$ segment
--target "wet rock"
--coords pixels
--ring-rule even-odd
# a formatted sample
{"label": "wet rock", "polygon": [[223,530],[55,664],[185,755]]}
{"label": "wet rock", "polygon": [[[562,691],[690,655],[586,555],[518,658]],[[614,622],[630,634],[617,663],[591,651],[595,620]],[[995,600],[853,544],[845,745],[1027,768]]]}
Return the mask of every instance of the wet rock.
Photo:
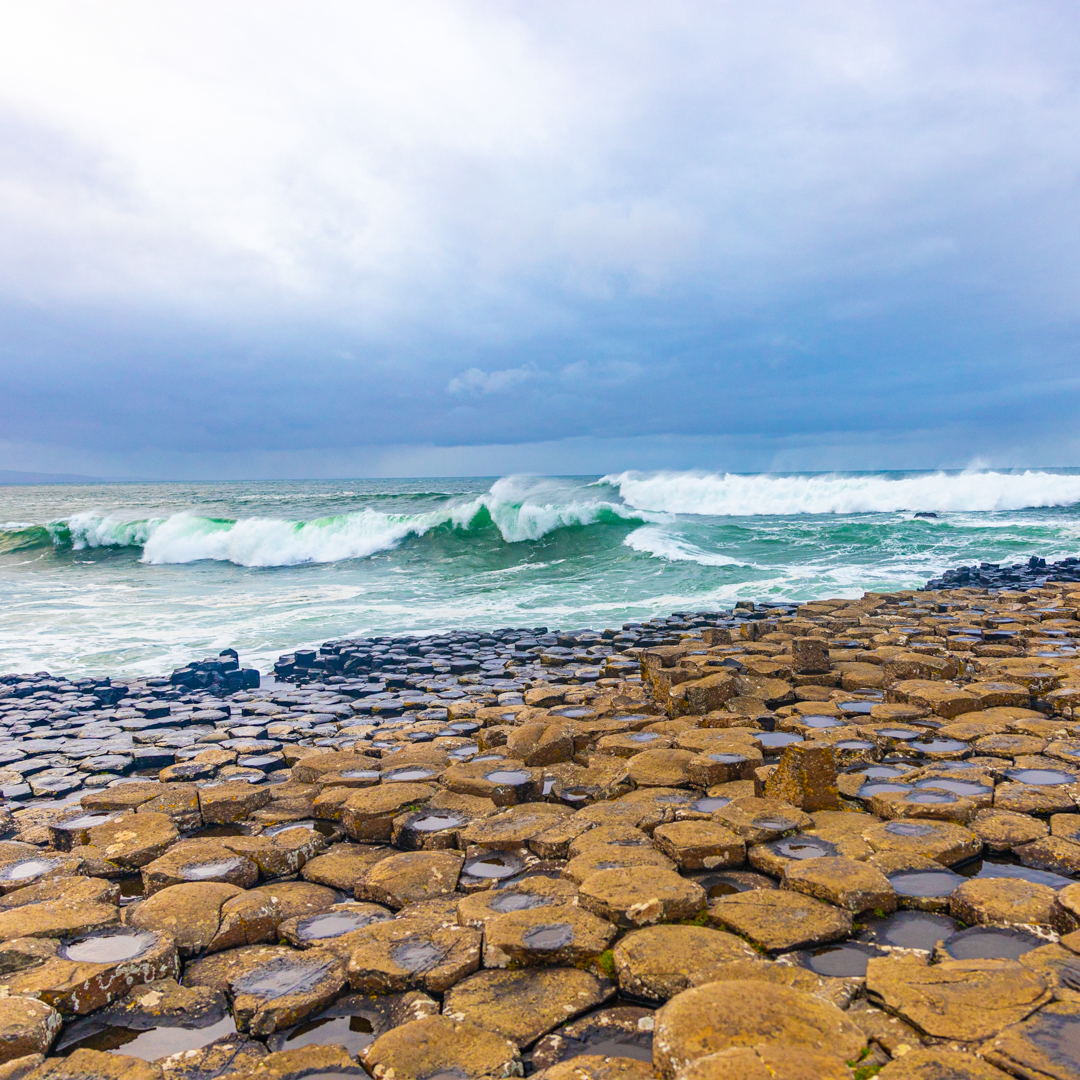
{"label": "wet rock", "polygon": [[651,1052],[654,1017],[653,1010],[634,1006],[619,1006],[592,1013],[560,1028],[540,1040],[533,1049],[531,1057],[534,1070],[547,1069],[563,1061],[576,1058],[585,1054],[621,1055],[647,1063],[651,1074]]}
{"label": "wet rock", "polygon": [[1080,843],[1057,836],[1047,836],[1028,844],[1015,847],[1015,852],[1025,866],[1065,875],[1074,876],[1080,873]]}
{"label": "wet rock", "polygon": [[765,1044],[788,1047],[794,1054],[803,1050],[827,1054],[845,1061],[857,1059],[865,1046],[865,1035],[837,1007],[811,995],[787,987],[755,981],[715,982],[682,993],[673,998],[656,1013],[653,1049],[655,1070],[660,1077],[671,1078],[701,1058],[735,1048]]}
{"label": "wet rock", "polygon": [[615,946],[613,959],[620,989],[623,993],[642,999],[665,1001],[693,985],[710,981],[710,976],[718,966],[735,959],[758,960],[758,955],[749,945],[733,934],[705,927],[666,925],[636,930],[624,936]]}
{"label": "wet rock", "polygon": [[162,1080],[163,1073],[160,1066],[140,1058],[79,1048],[67,1057],[48,1059],[27,1075],[27,1080],[106,1080]]}
{"label": "wet rock", "polygon": [[282,921],[278,928],[278,934],[287,942],[297,948],[319,947],[335,953],[347,961],[355,945],[357,932],[374,922],[393,918],[392,912],[387,908],[374,904],[350,902],[336,905],[325,912],[297,917]]}
{"label": "wet rock", "polygon": [[353,791],[341,808],[341,820],[346,833],[351,839],[365,843],[386,843],[392,838],[394,818],[408,811],[417,809],[428,801],[436,792],[435,786],[428,784],[401,782]]}
{"label": "wet rock", "polygon": [[508,808],[468,825],[461,834],[462,845],[477,845],[497,850],[512,850],[527,844],[532,838],[555,826],[560,822],[572,816],[573,812],[566,807],[542,803],[530,803]]}
{"label": "wet rock", "polygon": [[344,964],[331,953],[316,949],[301,952],[280,946],[254,946],[223,951],[189,964],[183,981],[189,986],[205,986],[229,992],[238,1029],[260,1036],[295,1024],[332,1001],[345,984]]}
{"label": "wet rock", "polygon": [[1004,1029],[984,1050],[986,1059],[1011,1074],[1024,1077],[1041,1077],[1068,1078],[1080,1075],[1080,1053],[1077,1036],[1080,1031],[1080,1005],[1075,1002],[1055,1002],[1045,1007],[1033,1016]]}
{"label": "wet rock", "polygon": [[783,752],[777,769],[772,773],[765,785],[765,798],[786,802],[807,812],[834,810],[839,809],[839,796],[836,784],[837,772],[836,758],[832,746],[816,742],[803,742],[788,746]]}
{"label": "wet rock", "polygon": [[896,910],[896,895],[893,887],[878,869],[863,862],[840,857],[818,858],[789,862],[784,870],[782,886],[837,906],[857,915],[869,911],[888,914]]}
{"label": "wet rock", "polygon": [[269,803],[271,792],[269,786],[252,784],[244,780],[200,784],[198,788],[199,809],[203,820],[208,823],[227,823],[245,820],[255,811]]}
{"label": "wet rock", "polygon": [[385,847],[348,843],[341,843],[331,846],[326,852],[306,861],[300,873],[308,881],[350,893],[356,880],[378,861],[393,854],[393,850]]}
{"label": "wet rock", "polygon": [[652,1080],[653,1074],[651,1061],[643,1061],[632,1058],[594,1054],[580,1054],[549,1067],[542,1072],[543,1080]]}
{"label": "wet rock", "polygon": [[877,1075],[882,1080],[1008,1080],[1007,1075],[980,1057],[939,1047],[913,1050],[887,1064]]}
{"label": "wet rock", "polygon": [[42,962],[0,978],[0,989],[10,995],[24,995],[38,998],[64,1014],[85,1015],[103,1007],[129,991],[135,985],[178,976],[179,966],[175,945],[168,936],[153,932],[118,927],[59,944],[49,943],[51,949]]}
{"label": "wet rock", "polygon": [[370,866],[354,883],[353,891],[356,898],[398,909],[409,903],[450,894],[456,889],[464,858],[461,853],[448,851],[421,851],[393,855]]}
{"label": "wet rock", "polygon": [[1018,846],[1030,843],[1045,836],[1048,830],[1045,823],[1027,815],[999,809],[983,809],[978,812],[972,821],[968,824],[968,828],[992,851],[1008,851]]}
{"label": "wet rock", "polygon": [[680,1080],[772,1080],[781,1076],[785,1080],[849,1080],[852,1072],[845,1061],[835,1055],[781,1045],[760,1044],[754,1047],[733,1047],[716,1054],[711,1054],[690,1063],[677,1074]]}
{"label": "wet rock", "polygon": [[0,940],[9,940],[22,937],[44,937],[57,938],[82,936],[118,924],[120,912],[116,904],[63,899],[55,899],[21,906],[12,910],[0,912]]}
{"label": "wet rock", "polygon": [[301,1080],[306,1077],[319,1077],[345,1080],[349,1077],[366,1077],[367,1075],[343,1046],[312,1045],[270,1053],[259,1061],[248,1075],[253,1080]]}
{"label": "wet rock", "polygon": [[33,1054],[46,1054],[60,1030],[62,1021],[59,1013],[47,1003],[28,996],[9,996],[0,998],[0,1064]]}
{"label": "wet rock", "polygon": [[249,888],[258,880],[258,866],[251,860],[236,854],[219,841],[212,839],[191,839],[180,841],[167,850],[165,854],[144,866],[141,871],[146,896],[169,886],[190,882],[220,882],[234,885],[240,888]]}
{"label": "wet rock", "polygon": [[850,913],[801,894],[785,890],[754,890],[718,898],[709,905],[708,912],[710,921],[745,938],[769,953],[819,945],[844,938],[852,933],[853,921]]}
{"label": "wet rock", "polygon": [[990,1038],[1005,1028],[1022,1020],[1046,1002],[1050,997],[1044,978],[1013,960],[982,960],[946,961],[930,966],[910,957],[896,958],[870,959],[867,971],[866,990],[871,1001],[882,1005],[927,1035],[971,1044]]}
{"label": "wet rock", "polygon": [[611,984],[587,972],[572,968],[532,968],[519,971],[484,970],[457,984],[445,995],[443,1015],[458,1021],[478,1024],[507,1038],[520,1047],[526,1047],[561,1024],[603,1003],[615,991]]}
{"label": "wet rock", "polygon": [[748,844],[758,844],[777,839],[786,834],[811,827],[812,819],[809,815],[785,802],[773,799],[762,799],[754,797],[741,797],[733,800],[730,804],[715,811],[714,819],[744,838]]}
{"label": "wet rock", "polygon": [[179,833],[172,819],[166,814],[146,812],[123,816],[88,829],[89,843],[98,848],[108,860],[125,869],[136,870],[158,858],[174,843],[179,839]]}
{"label": "wet rock", "polygon": [[588,878],[599,872],[607,870],[641,868],[643,873],[647,868],[674,872],[676,863],[651,846],[612,844],[601,844],[588,849],[568,862],[563,872],[567,879],[579,885]]}
{"label": "wet rock", "polygon": [[363,1064],[376,1080],[424,1080],[437,1077],[451,1077],[455,1080],[493,1080],[523,1074],[517,1046],[511,1041],[490,1030],[446,1016],[433,1016],[407,1023],[380,1036],[362,1055]]}
{"label": "wet rock", "polygon": [[639,788],[654,787],[670,788],[683,786],[689,783],[688,765],[697,756],[692,751],[669,749],[656,749],[643,751],[629,759],[628,770],[631,778]]}
{"label": "wet rock", "polygon": [[547,909],[577,903],[578,889],[568,880],[535,876],[524,878],[510,886],[497,890],[487,890],[471,894],[457,902],[456,911],[457,920],[461,925],[481,929],[492,919],[508,913],[527,910],[540,913]]}
{"label": "wet rock", "polygon": [[579,904],[601,918],[620,926],[633,928],[654,923],[694,918],[704,907],[706,899],[704,889],[669,869],[636,867],[600,870],[584,879],[580,885]]}
{"label": "wet rock", "polygon": [[543,790],[543,770],[526,766],[523,762],[510,758],[499,761],[486,761],[452,765],[444,771],[440,778],[441,783],[452,792],[491,800],[499,807],[535,801]]}
{"label": "wet rock", "polygon": [[616,930],[611,923],[577,907],[563,905],[515,911],[489,918],[484,925],[483,963],[486,968],[503,968],[511,966],[567,966],[583,964],[601,954],[615,938]]}
{"label": "wet rock", "polygon": [[863,838],[875,853],[896,854],[927,857],[947,867],[974,857],[982,851],[982,842],[968,829],[951,823],[916,820],[896,820],[869,826],[863,834]]}
{"label": "wet rock", "polygon": [[465,926],[439,928],[422,919],[399,918],[394,920],[374,923],[357,932],[348,966],[349,982],[353,989],[361,992],[381,994],[418,990],[439,993],[446,991],[479,967],[481,951],[481,934]]}
{"label": "wet rock", "polygon": [[658,826],[654,833],[654,841],[661,852],[674,861],[680,870],[713,869],[743,865],[746,855],[746,842],[725,826],[712,821],[686,820]]}
{"label": "wet rock", "polygon": [[950,915],[962,923],[988,925],[1029,924],[1051,926],[1055,925],[1058,910],[1055,891],[1047,886],[1013,878],[970,879],[961,885],[950,895]]}
{"label": "wet rock", "polygon": [[241,1034],[234,1034],[219,1039],[203,1048],[179,1052],[162,1059],[160,1063],[165,1080],[215,1080],[220,1076],[237,1074],[248,1075],[267,1054],[266,1047],[260,1042]]}

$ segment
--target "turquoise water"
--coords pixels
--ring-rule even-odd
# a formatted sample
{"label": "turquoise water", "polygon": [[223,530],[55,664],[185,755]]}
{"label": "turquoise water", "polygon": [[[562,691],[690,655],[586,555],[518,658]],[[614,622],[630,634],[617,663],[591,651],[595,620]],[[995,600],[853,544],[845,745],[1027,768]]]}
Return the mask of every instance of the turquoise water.
{"label": "turquoise water", "polygon": [[[25,486],[0,488],[0,671],[50,670],[70,674],[156,674],[230,646],[265,672],[279,653],[339,636],[505,626],[602,627],[676,610],[725,607],[740,599],[806,599],[918,586],[947,567],[980,561],[1013,562],[1033,554],[1054,559],[1080,553],[1080,474],[1075,469],[1020,472],[757,475],[670,473],[564,478],[505,478]],[[915,511],[938,513],[938,518],[915,518]]]}

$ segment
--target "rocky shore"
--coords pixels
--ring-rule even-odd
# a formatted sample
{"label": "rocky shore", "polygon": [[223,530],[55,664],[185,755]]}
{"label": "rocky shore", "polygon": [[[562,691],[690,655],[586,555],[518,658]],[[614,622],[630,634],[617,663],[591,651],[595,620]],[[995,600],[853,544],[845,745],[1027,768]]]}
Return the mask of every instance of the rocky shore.
{"label": "rocky shore", "polygon": [[1080,1077],[1080,719],[1080,584],[1037,564],[1034,588],[975,588],[950,579],[929,590],[671,616],[604,632],[527,629],[338,641],[280,658],[269,681],[229,651],[157,679],[69,680],[46,674],[0,676],[0,1080],[109,1077],[113,1080],[292,1080],[372,1075],[377,1080],[474,1080],[533,1073],[548,1080],[945,1080]]}

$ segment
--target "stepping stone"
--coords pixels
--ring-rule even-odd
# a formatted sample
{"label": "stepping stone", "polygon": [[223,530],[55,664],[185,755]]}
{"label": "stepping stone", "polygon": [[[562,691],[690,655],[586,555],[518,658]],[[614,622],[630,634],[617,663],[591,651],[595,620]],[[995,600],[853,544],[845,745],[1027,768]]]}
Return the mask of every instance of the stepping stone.
{"label": "stepping stone", "polygon": [[758,955],[751,946],[733,934],[704,927],[665,925],[632,931],[624,936],[614,948],[613,959],[620,989],[624,993],[636,998],[664,1001],[698,983],[710,981],[709,976],[716,966],[735,959],[758,961]]}
{"label": "stepping stone", "polygon": [[988,878],[967,880],[950,895],[949,912],[952,918],[967,924],[998,925],[1023,924],[1049,926],[1057,925],[1061,917],[1056,891],[1047,886],[1013,878]]}
{"label": "stepping stone", "polygon": [[896,820],[869,826],[863,833],[863,838],[876,854],[918,855],[933,859],[946,867],[976,857],[982,850],[982,841],[968,829],[952,823],[915,820]]}
{"label": "stepping stone", "polygon": [[614,985],[590,973],[574,968],[532,968],[520,971],[481,971],[459,983],[445,995],[443,1011],[445,1016],[464,1022],[479,1024],[524,1048],[563,1023],[600,1005],[614,993]]}
{"label": "stepping stone", "polygon": [[488,968],[543,966],[568,966],[582,964],[598,956],[608,948],[616,936],[616,928],[609,922],[575,906],[565,905],[515,911],[489,918],[484,927],[483,965]]}
{"label": "stepping stone", "polygon": [[245,888],[254,885],[258,878],[258,867],[252,860],[236,854],[220,841],[209,839],[180,840],[167,850],[165,854],[141,868],[146,896],[170,885],[200,881],[223,882]]}
{"label": "stepping stone", "polygon": [[839,857],[789,861],[783,872],[782,887],[802,893],[844,909],[856,915],[869,911],[887,914],[896,910],[896,895],[893,887],[879,870],[865,862]]}
{"label": "stepping stone", "polygon": [[351,843],[339,843],[332,846],[323,853],[314,857],[304,864],[301,874],[306,880],[351,894],[355,881],[377,862],[393,854],[393,850],[386,847]]}
{"label": "stepping stone", "polygon": [[735,1048],[765,1044],[771,1047],[786,1047],[789,1053],[824,1052],[843,1061],[858,1060],[867,1042],[863,1033],[838,1007],[812,995],[780,985],[751,981],[725,981],[687,990],[664,1005],[656,1014],[652,1057],[657,1075],[668,1080],[692,1063],[709,1055]]}
{"label": "stepping stone", "polygon": [[921,1031],[933,1037],[971,1043],[991,1038],[1007,1027],[1022,1020],[1050,999],[1045,978],[1014,960],[948,960],[929,966],[913,958],[890,958],[870,959],[866,979],[867,994],[871,1002],[880,1004]]}
{"label": "stepping stone", "polygon": [[485,1078],[518,1075],[522,1069],[518,1047],[511,1041],[490,1030],[446,1016],[432,1016],[404,1024],[380,1036],[362,1054],[363,1065],[376,1077],[452,1077],[456,1080],[481,1080]]}
{"label": "stepping stone", "polygon": [[455,851],[420,851],[392,855],[369,867],[355,882],[353,891],[356,898],[398,909],[409,903],[445,895],[455,892],[465,856]]}
{"label": "stepping stone", "polygon": [[598,1011],[557,1029],[539,1041],[532,1050],[532,1063],[537,1070],[549,1068],[563,1061],[578,1060],[593,1049],[601,1055],[609,1054],[638,1060],[648,1065],[651,1072],[654,1013],[651,1009],[634,1006],[622,1006]]}
{"label": "stepping stone", "polygon": [[722,897],[709,905],[708,912],[710,921],[745,938],[768,952],[786,951],[820,945],[850,936],[854,923],[850,913],[801,894],[782,889],[777,891],[755,890]]}
{"label": "stepping stone", "polygon": [[580,886],[579,903],[594,914],[621,927],[634,928],[659,922],[668,922],[694,918],[706,905],[706,895],[701,886],[669,869],[633,867],[600,870],[584,879]]}
{"label": "stepping stone", "polygon": [[399,918],[374,923],[356,932],[348,968],[349,982],[353,989],[368,994],[397,993],[412,990],[442,993],[476,970],[480,963],[481,936],[478,931],[464,927],[435,928],[427,919]]}
{"label": "stepping stone", "polygon": [[680,870],[714,869],[741,866],[746,860],[746,842],[725,826],[709,820],[685,820],[659,826],[654,832],[654,841],[661,852],[673,860]]}

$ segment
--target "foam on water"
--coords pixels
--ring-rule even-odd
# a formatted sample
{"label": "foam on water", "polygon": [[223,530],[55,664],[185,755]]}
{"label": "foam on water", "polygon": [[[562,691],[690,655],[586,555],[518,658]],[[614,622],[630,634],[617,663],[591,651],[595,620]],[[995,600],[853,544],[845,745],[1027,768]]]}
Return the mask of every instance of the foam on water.
{"label": "foam on water", "polygon": [[646,511],[719,516],[885,513],[902,511],[955,512],[1011,511],[1034,507],[1068,506],[1080,502],[1080,476],[1040,471],[1013,473],[971,471],[962,473],[939,473],[896,477],[885,475],[758,475],[660,472],[654,473],[624,472],[603,477],[599,483],[616,488],[627,505]]}

